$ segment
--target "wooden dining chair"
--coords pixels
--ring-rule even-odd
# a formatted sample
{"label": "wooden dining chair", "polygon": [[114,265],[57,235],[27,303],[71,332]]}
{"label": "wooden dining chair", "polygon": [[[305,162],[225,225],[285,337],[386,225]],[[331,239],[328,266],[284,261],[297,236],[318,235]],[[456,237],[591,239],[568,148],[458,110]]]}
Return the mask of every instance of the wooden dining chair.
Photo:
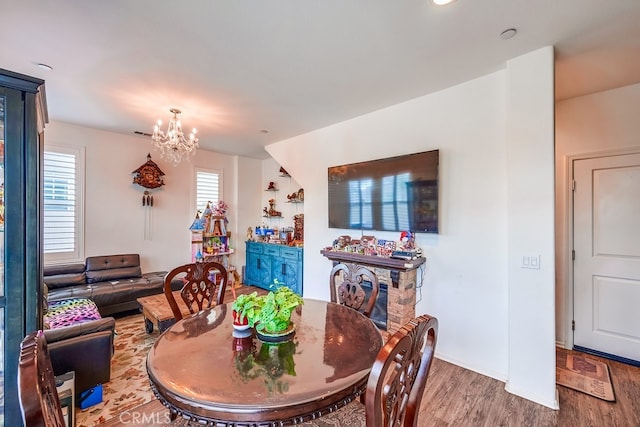
{"label": "wooden dining chair", "polygon": [[54,375],[43,331],[36,331],[26,336],[21,343],[20,350],[18,372],[18,387],[19,403],[23,421],[25,427],[66,427],[56,387]]}
{"label": "wooden dining chair", "polygon": [[183,316],[174,297],[172,290],[172,281],[178,278],[184,281],[184,285],[179,292],[187,307],[192,314],[202,310],[224,302],[224,297],[228,280],[228,274],[226,268],[221,264],[217,262],[206,262],[204,263],[193,263],[180,266],[173,269],[165,276],[164,283],[164,292],[176,320],[181,320]]}
{"label": "wooden dining chair", "polygon": [[368,381],[365,394],[366,427],[398,426],[409,427],[417,427],[421,400],[425,389],[428,375],[434,355],[436,343],[438,326],[438,320],[434,317],[423,315],[411,320],[395,333],[391,337],[379,352],[372,368]]}
{"label": "wooden dining chair", "polygon": [[[434,354],[437,336],[438,320],[426,314],[411,320],[392,335],[378,353],[369,376],[364,395],[364,405],[361,399],[356,399],[331,413],[321,417],[322,425],[343,425],[346,419],[350,425],[372,427],[417,427],[421,401]],[[319,425],[314,421],[307,421],[301,424],[302,427],[315,427]]]}
{"label": "wooden dining chair", "polygon": [[[365,316],[370,317],[375,305],[380,289],[377,275],[367,268],[360,265],[339,263],[332,268],[330,275],[330,288],[331,302],[338,303],[362,312]],[[371,283],[371,290],[368,296],[362,285],[364,281]],[[341,276],[342,281],[336,286],[336,278]]]}

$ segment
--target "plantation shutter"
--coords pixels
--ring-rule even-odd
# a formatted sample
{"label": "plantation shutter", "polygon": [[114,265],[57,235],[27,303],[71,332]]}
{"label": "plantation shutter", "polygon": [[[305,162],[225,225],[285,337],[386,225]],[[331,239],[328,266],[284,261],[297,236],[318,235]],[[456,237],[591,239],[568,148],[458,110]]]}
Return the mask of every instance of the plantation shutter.
{"label": "plantation shutter", "polygon": [[76,178],[76,156],[72,154],[45,151],[43,168],[44,172],[43,192],[44,202],[44,253],[76,252],[77,242],[76,228],[78,211],[77,207]]}
{"label": "plantation shutter", "polygon": [[196,202],[196,209],[202,213],[206,207],[208,201],[213,203],[211,204],[216,204],[220,199],[220,174],[214,172],[196,171],[196,187],[197,191]]}

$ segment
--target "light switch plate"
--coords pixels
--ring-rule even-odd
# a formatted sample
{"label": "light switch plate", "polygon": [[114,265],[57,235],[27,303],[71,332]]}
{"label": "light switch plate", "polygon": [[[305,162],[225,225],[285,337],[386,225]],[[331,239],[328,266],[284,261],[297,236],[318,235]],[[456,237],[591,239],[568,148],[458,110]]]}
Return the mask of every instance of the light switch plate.
{"label": "light switch plate", "polygon": [[540,255],[523,255],[522,258],[521,264],[521,268],[530,269],[540,269]]}

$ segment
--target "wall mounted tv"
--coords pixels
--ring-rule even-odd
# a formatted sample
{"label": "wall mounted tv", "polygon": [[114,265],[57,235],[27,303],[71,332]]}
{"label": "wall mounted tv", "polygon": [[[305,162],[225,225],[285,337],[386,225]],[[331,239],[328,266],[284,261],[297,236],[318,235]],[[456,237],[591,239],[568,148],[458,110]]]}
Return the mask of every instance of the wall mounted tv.
{"label": "wall mounted tv", "polygon": [[329,167],[328,172],[328,215],[330,228],[388,231],[410,231],[420,233],[438,233],[438,184],[439,150],[423,152],[382,159]]}

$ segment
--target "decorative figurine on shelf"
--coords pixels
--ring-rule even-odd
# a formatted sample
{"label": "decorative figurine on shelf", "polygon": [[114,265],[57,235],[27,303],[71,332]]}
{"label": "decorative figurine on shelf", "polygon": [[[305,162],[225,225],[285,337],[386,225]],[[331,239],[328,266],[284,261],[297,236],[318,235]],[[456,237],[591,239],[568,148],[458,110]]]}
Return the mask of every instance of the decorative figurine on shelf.
{"label": "decorative figurine on shelf", "polygon": [[271,198],[273,199],[269,199],[268,204],[269,202],[269,208],[265,207],[263,211],[266,217],[280,217],[282,216],[281,212],[276,210],[275,207],[275,199]]}
{"label": "decorative figurine on shelf", "polygon": [[279,172],[282,175],[280,176],[286,177],[290,177],[290,174],[282,167],[280,167]]}
{"label": "decorative figurine on shelf", "polygon": [[414,234],[410,231],[403,231],[402,233],[401,231],[400,242],[400,246],[401,246],[403,250],[410,250],[415,249],[415,238]]}
{"label": "decorative figurine on shelf", "polygon": [[275,182],[271,181],[273,182],[269,182],[269,184],[267,190],[271,190],[275,191],[276,189]]}
{"label": "decorative figurine on shelf", "polygon": [[304,214],[297,214],[293,216],[294,222],[294,232],[292,245],[293,244],[297,246],[303,244],[304,238]]}
{"label": "decorative figurine on shelf", "polygon": [[252,227],[248,227],[247,232],[247,236],[246,234],[247,240],[248,241],[253,241],[253,231]]}
{"label": "decorative figurine on shelf", "polygon": [[288,195],[287,196],[288,201],[291,202],[303,202],[304,200],[304,191],[301,187],[297,192],[294,192]]}

